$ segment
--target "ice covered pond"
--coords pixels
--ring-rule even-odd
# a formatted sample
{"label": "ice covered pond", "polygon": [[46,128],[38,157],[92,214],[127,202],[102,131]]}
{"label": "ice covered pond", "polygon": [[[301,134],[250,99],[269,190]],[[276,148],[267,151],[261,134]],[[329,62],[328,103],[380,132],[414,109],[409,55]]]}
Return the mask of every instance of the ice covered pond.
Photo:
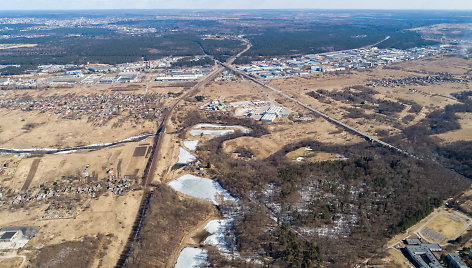
{"label": "ice covered pond", "polygon": [[211,202],[215,204],[219,204],[222,197],[225,200],[236,200],[232,196],[215,181],[209,179],[187,174],[182,176],[175,180],[169,183],[169,186],[175,190],[182,193],[199,199],[204,200]]}
{"label": "ice covered pond", "polygon": [[[229,126],[210,124],[198,124],[189,132],[193,136],[205,135],[216,136],[222,136],[234,133],[236,129],[241,131],[244,133],[249,133],[251,130],[247,128],[240,126]],[[217,128],[215,129],[207,129],[209,128]]]}
{"label": "ice covered pond", "polygon": [[206,262],[208,257],[208,251],[200,248],[186,247],[181,251],[174,268],[199,268],[203,266]]}
{"label": "ice covered pond", "polygon": [[192,151],[196,150],[197,146],[199,142],[199,140],[191,140],[189,141],[184,141],[183,144],[186,148]]}
{"label": "ice covered pond", "polygon": [[197,160],[198,159],[194,156],[184,148],[182,147],[180,147],[179,150],[179,154],[177,164],[182,164],[184,165],[193,162]]}

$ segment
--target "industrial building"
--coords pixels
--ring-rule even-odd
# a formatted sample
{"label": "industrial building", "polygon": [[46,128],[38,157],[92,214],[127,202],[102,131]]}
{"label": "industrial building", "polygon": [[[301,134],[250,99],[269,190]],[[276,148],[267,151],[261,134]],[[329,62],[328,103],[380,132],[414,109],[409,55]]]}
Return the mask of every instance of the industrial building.
{"label": "industrial building", "polygon": [[268,106],[262,107],[251,114],[251,118],[262,121],[267,122],[274,122],[277,117],[282,118],[286,118],[290,115],[291,111],[285,107],[272,105],[273,106]]}
{"label": "industrial building", "polygon": [[404,241],[407,245],[405,248],[405,253],[415,266],[419,268],[443,268],[439,261],[433,253],[434,252],[439,252],[443,250],[438,244],[434,244],[424,243],[419,239],[408,239]]}
{"label": "industrial building", "polygon": [[468,266],[464,263],[460,257],[459,253],[451,253],[447,255],[446,259],[449,264],[454,268],[468,268]]}
{"label": "industrial building", "polygon": [[38,229],[37,227],[2,227],[0,230],[0,250],[6,250],[17,249],[21,248],[28,243],[31,238],[37,233]]}
{"label": "industrial building", "polygon": [[171,76],[160,76],[156,77],[155,81],[165,82],[180,81],[193,81],[197,80],[204,75],[198,74],[175,74]]}
{"label": "industrial building", "polygon": [[9,231],[5,232],[0,235],[0,242],[10,242],[16,238],[18,237],[22,237],[22,235],[23,235],[21,230],[17,230],[19,231]]}

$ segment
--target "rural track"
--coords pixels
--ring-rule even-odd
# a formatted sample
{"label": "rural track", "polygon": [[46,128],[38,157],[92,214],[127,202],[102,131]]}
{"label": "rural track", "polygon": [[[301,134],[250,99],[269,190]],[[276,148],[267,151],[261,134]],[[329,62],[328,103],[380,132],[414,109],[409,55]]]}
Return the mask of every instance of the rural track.
{"label": "rural track", "polygon": [[[132,252],[132,246],[134,242],[138,240],[141,228],[148,210],[153,193],[154,188],[150,184],[153,180],[157,163],[158,153],[161,150],[162,144],[161,134],[165,133],[166,128],[170,121],[173,113],[182,101],[194,95],[199,92],[200,88],[215,79],[226,67],[218,67],[203,79],[198,82],[188,91],[177,99],[176,101],[166,113],[158,127],[154,137],[151,153],[148,159],[142,178],[142,183],[144,191],[136,217],[124,248],[115,266],[116,268],[120,268],[124,267],[128,258]],[[242,40],[247,45],[245,49],[229,59],[227,62],[232,63],[238,57],[251,48],[251,44]]]}

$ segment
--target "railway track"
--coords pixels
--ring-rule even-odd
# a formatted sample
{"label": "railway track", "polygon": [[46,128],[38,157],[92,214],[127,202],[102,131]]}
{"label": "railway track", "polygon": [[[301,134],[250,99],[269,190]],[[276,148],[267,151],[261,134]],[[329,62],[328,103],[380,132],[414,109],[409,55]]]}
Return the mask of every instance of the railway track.
{"label": "railway track", "polygon": [[[200,89],[204,85],[211,81],[224,70],[224,67],[217,68],[204,79],[198,82],[195,86],[180,97],[171,107],[163,118],[154,136],[151,153],[145,168],[144,173],[141,179],[144,191],[140,204],[137,215],[124,248],[115,266],[117,268],[121,268],[125,266],[127,260],[132,252],[132,247],[134,242],[138,241],[140,232],[152,197],[154,188],[150,184],[153,180],[157,163],[158,153],[162,145],[162,134],[165,133],[166,128],[169,123],[173,113],[180,103],[187,98],[194,96]],[[228,60],[230,62],[247,50],[247,47],[244,51],[233,57]]]}
{"label": "railway track", "polygon": [[392,145],[381,140],[371,136],[368,134],[346,124],[318,110],[298,100],[279,90],[274,88],[259,80],[235,68],[228,64],[217,61],[215,61],[219,64],[228,69],[234,73],[242,76],[253,82],[258,84],[270,90],[278,95],[283,97],[322,117],[328,121],[353,133],[365,139],[370,142],[379,144],[383,146],[398,152],[405,155],[415,157],[407,152],[399,148]]}

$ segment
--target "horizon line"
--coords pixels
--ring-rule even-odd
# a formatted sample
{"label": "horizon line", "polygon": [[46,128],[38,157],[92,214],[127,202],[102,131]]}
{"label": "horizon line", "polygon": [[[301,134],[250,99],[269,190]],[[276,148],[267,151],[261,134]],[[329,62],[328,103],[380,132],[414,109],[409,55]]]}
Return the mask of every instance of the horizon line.
{"label": "horizon line", "polygon": [[388,9],[366,8],[358,8],[354,9],[346,8],[215,8],[211,9],[197,8],[114,8],[94,9],[90,9],[84,8],[86,9],[6,9],[4,10],[0,9],[0,12],[19,11],[239,11],[243,10],[248,11],[312,11],[320,10],[318,11],[426,11],[461,11],[472,12],[472,9],[453,9],[455,8],[447,9],[418,9],[398,8]]}

